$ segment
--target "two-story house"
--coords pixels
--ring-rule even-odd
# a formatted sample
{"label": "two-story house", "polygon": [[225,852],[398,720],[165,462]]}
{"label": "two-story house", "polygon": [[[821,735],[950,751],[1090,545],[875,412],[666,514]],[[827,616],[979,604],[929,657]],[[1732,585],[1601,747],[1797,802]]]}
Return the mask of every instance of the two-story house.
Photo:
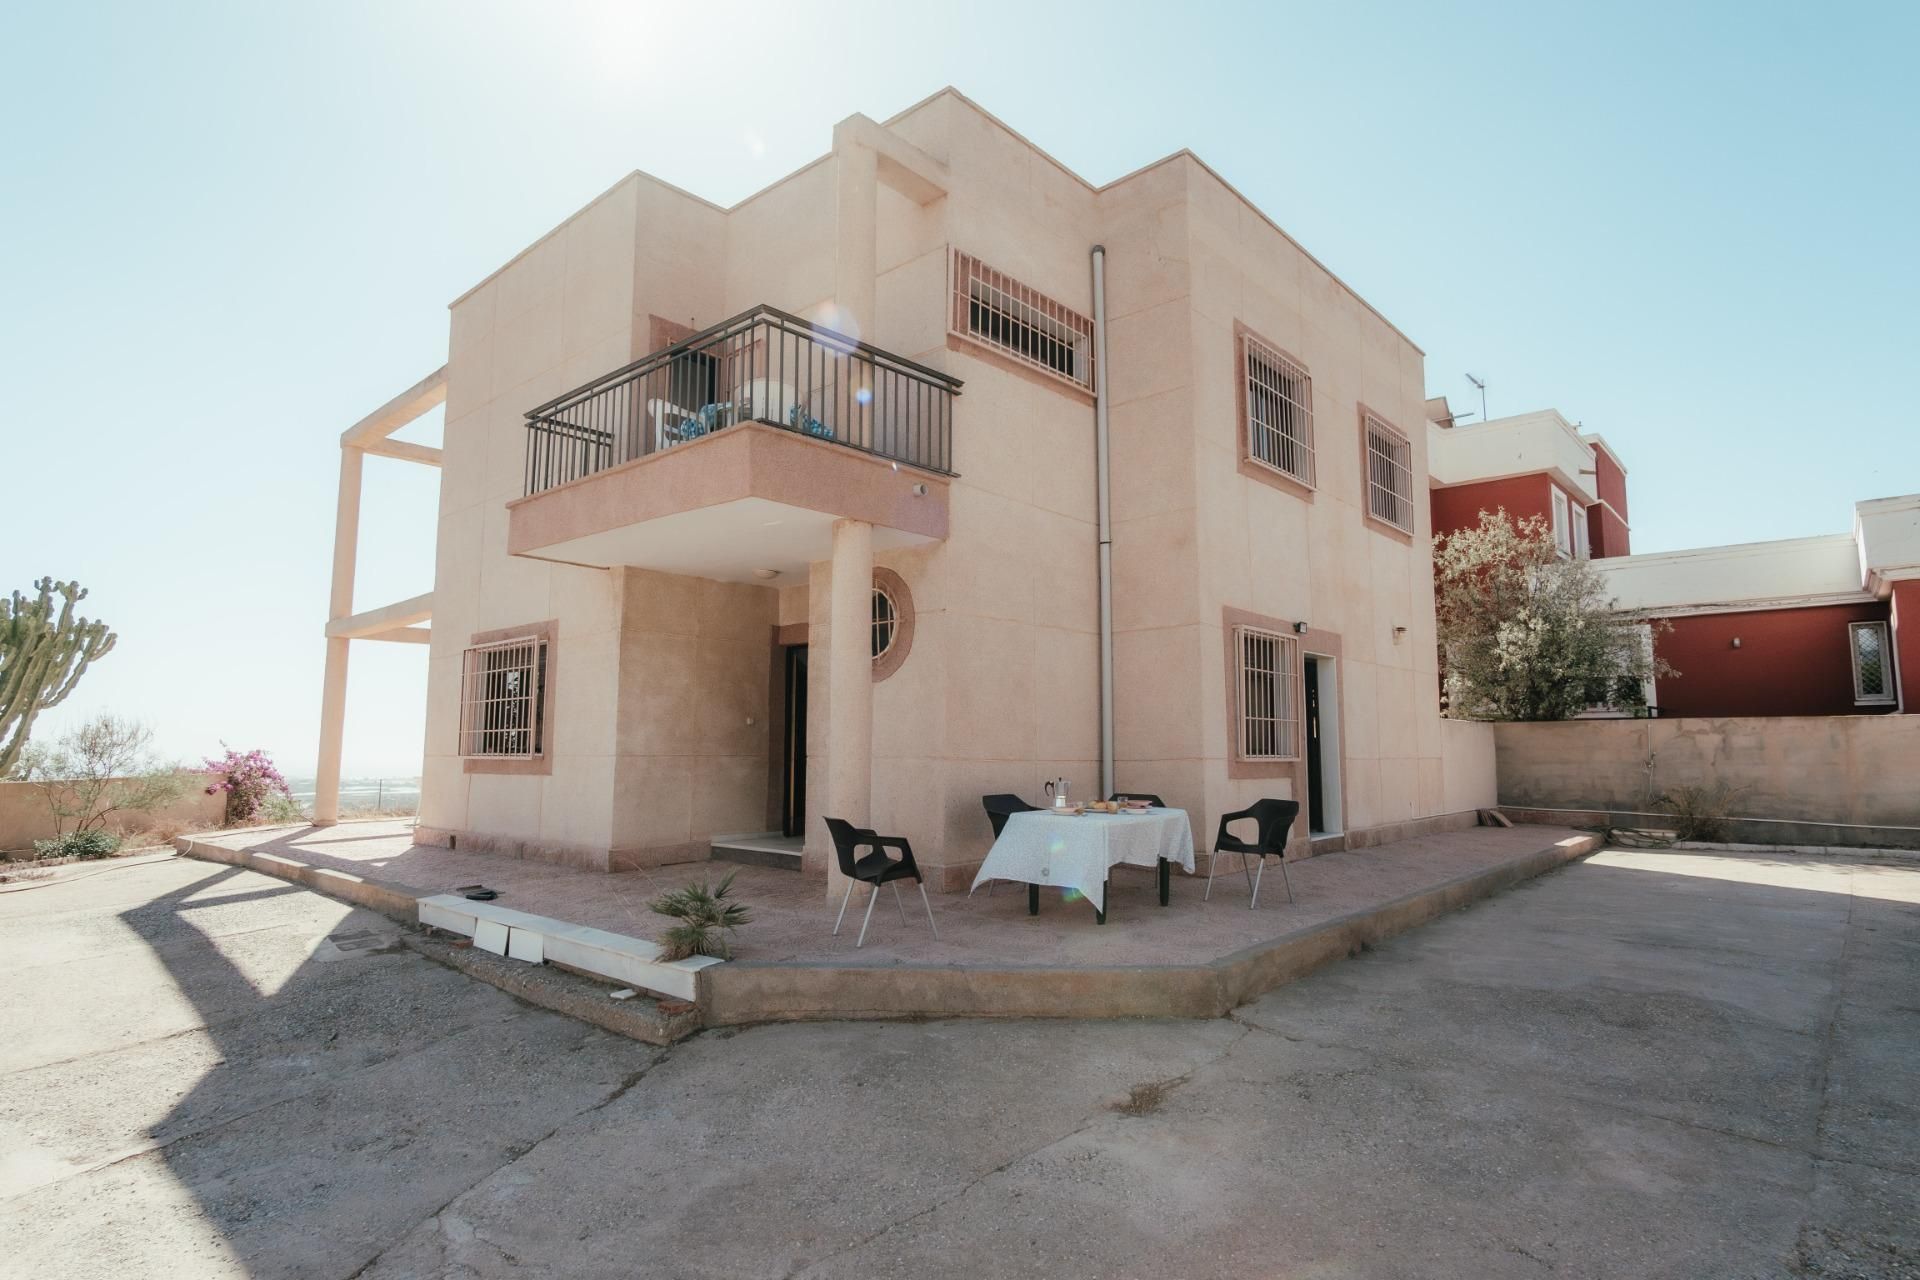
{"label": "two-story house", "polygon": [[1219,814],[1270,794],[1301,799],[1298,854],[1471,822],[1495,797],[1488,727],[1442,720],[1437,707],[1423,355],[1417,346],[1202,162],[1184,151],[1096,188],[950,88],[880,124],[858,115],[836,126],[830,153],[729,208],[634,172],[452,304],[435,590],[409,614],[331,628],[338,641],[432,614],[421,836],[616,870],[703,857],[714,838],[749,831],[801,836],[809,870],[826,865],[825,814],[909,836],[937,887],[962,887],[991,841],[979,798],[1067,777],[1077,793],[1148,790],[1189,811],[1204,842]]}

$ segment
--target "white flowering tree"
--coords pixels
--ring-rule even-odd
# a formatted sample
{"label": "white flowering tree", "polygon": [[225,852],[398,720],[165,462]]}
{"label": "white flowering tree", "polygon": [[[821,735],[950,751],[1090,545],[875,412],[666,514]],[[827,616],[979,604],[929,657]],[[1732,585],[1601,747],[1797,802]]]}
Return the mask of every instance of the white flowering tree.
{"label": "white flowering tree", "polygon": [[1603,579],[1588,560],[1563,558],[1543,517],[1514,518],[1503,509],[1481,513],[1480,524],[1438,538],[1435,545],[1436,611],[1448,713],[1457,718],[1491,720],[1563,720],[1599,704],[1625,710],[1645,707],[1645,684],[1656,675],[1677,674],[1653,657],[1648,624],[1621,615],[1605,592]]}

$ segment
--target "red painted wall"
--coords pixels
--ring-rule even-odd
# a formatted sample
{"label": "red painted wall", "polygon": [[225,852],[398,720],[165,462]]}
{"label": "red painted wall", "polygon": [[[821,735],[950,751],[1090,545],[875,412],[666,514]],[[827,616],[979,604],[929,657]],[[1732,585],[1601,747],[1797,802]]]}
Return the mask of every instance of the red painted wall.
{"label": "red painted wall", "polygon": [[1908,714],[1920,714],[1920,581],[1902,581],[1893,584],[1890,604],[1896,672],[1902,693],[1901,707]]}
{"label": "red painted wall", "polygon": [[[1661,717],[1697,716],[1836,715],[1890,711],[1891,707],[1859,707],[1854,704],[1849,622],[1884,620],[1890,615],[1887,604],[1875,603],[1690,616],[1672,619],[1673,629],[1655,639],[1655,652],[1680,674],[1657,680],[1656,699]],[[1739,636],[1742,647],[1733,649],[1731,640]]]}
{"label": "red painted wall", "polygon": [[1627,502],[1627,490],[1625,473],[1605,450],[1594,446],[1593,451],[1595,462],[1595,492],[1600,500],[1611,505],[1623,521],[1630,520]]}
{"label": "red painted wall", "polygon": [[1435,536],[1461,529],[1478,527],[1481,512],[1503,508],[1516,518],[1538,515],[1551,524],[1551,497],[1552,483],[1544,472],[1528,475],[1430,490],[1432,528]]}
{"label": "red painted wall", "polygon": [[1596,559],[1630,554],[1628,526],[1604,504],[1596,503],[1587,509],[1590,555]]}

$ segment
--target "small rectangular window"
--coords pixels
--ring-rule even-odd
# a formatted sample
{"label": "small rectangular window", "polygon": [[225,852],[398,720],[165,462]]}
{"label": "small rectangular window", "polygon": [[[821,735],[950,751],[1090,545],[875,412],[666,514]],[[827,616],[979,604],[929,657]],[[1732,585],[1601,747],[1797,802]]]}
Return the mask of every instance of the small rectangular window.
{"label": "small rectangular window", "polygon": [[1568,496],[1564,491],[1555,486],[1551,488],[1552,510],[1552,528],[1556,546],[1561,556],[1569,558],[1573,557],[1573,536],[1571,512],[1572,505]]}
{"label": "small rectangular window", "polygon": [[1297,641],[1292,637],[1252,627],[1236,627],[1235,634],[1238,663],[1237,686],[1238,743],[1242,760],[1293,760],[1299,757],[1300,721],[1296,687]]}
{"label": "small rectangular window", "polygon": [[534,758],[544,753],[548,641],[542,637],[528,636],[472,647],[464,652],[460,726],[460,754],[465,757]]}
{"label": "small rectangular window", "polygon": [[1289,476],[1311,487],[1316,483],[1310,375],[1299,364],[1247,334],[1242,337],[1245,372],[1246,449],[1248,458]]}
{"label": "small rectangular window", "polygon": [[1414,531],[1414,514],[1412,472],[1412,447],[1410,441],[1394,427],[1370,413],[1364,413],[1368,511],[1375,518],[1408,533]]}
{"label": "small rectangular window", "polygon": [[1014,359],[1088,390],[1093,386],[1092,323],[1088,318],[958,250],[953,253],[951,331],[995,348]]}
{"label": "small rectangular window", "polygon": [[1574,557],[1583,560],[1590,558],[1588,510],[1575,503],[1572,507],[1573,527]]}
{"label": "small rectangular window", "polygon": [[1863,705],[1887,705],[1896,702],[1892,679],[1888,625],[1883,622],[1861,622],[1849,624],[1855,703]]}

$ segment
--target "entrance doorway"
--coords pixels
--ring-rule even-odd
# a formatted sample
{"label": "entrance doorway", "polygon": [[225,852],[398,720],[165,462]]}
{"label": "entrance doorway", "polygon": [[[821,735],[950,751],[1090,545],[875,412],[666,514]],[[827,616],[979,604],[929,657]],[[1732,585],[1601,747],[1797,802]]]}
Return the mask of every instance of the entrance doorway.
{"label": "entrance doorway", "polygon": [[1341,795],[1337,659],[1322,655],[1306,655],[1303,672],[1305,725],[1306,729],[1307,803],[1310,835],[1317,836],[1340,834],[1343,830],[1343,809]]}
{"label": "entrance doorway", "polygon": [[803,836],[805,831],[808,645],[786,646],[784,656],[784,708],[782,784],[782,833],[788,837]]}

